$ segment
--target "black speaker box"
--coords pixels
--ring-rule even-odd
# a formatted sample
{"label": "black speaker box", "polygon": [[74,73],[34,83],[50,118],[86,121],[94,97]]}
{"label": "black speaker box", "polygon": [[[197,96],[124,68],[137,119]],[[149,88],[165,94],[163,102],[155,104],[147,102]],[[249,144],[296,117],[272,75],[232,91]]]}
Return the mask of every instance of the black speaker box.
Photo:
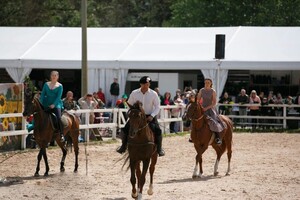
{"label": "black speaker box", "polygon": [[224,59],[225,57],[225,35],[223,34],[218,34],[216,35],[215,50],[215,59]]}

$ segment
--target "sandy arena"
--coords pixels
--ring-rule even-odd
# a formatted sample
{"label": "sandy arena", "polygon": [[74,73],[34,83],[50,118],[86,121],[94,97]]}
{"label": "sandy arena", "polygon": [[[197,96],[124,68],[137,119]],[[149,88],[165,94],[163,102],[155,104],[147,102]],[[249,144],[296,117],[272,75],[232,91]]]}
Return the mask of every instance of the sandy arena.
{"label": "sandy arena", "polygon": [[[154,193],[151,197],[146,193],[149,183],[149,174],[144,188],[143,199],[164,200],[179,200],[190,199],[194,200],[211,199],[278,199],[295,200],[300,199],[300,134],[246,133],[235,133],[234,138],[232,163],[230,176],[225,176],[227,165],[227,155],[223,154],[219,168],[219,173],[217,177],[212,176],[214,163],[216,158],[214,150],[210,147],[203,155],[204,177],[193,181],[192,176],[196,155],[193,144],[187,142],[189,136],[165,137],[163,143],[166,152],[166,156],[159,158],[154,177]],[[120,143],[119,139],[116,143],[95,144],[87,146],[88,156],[88,174],[86,175],[85,145],[80,144],[79,167],[79,173],[73,173],[74,163],[74,153],[68,154],[66,161],[66,173],[59,173],[59,164],[61,156],[61,152],[59,148],[48,149],[48,156],[50,167],[49,177],[33,177],[36,165],[37,150],[25,151],[10,157],[13,153],[0,154],[0,199],[6,200],[11,199],[22,199],[81,200],[118,200],[131,199],[131,186],[129,178],[130,172],[121,169],[123,161],[117,162],[122,156],[114,151]],[[40,175],[44,175],[45,167],[42,159]]]}

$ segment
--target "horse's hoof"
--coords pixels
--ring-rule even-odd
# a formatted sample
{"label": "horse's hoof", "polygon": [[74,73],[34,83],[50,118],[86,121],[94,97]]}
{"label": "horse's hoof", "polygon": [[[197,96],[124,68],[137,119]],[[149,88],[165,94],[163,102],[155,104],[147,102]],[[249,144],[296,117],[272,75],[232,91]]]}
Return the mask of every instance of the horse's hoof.
{"label": "horse's hoof", "polygon": [[35,177],[39,177],[39,173],[35,173],[34,176]]}
{"label": "horse's hoof", "polygon": [[132,193],[131,197],[132,195],[132,198],[137,199],[138,195],[137,191],[136,193]]}
{"label": "horse's hoof", "polygon": [[219,173],[220,172],[216,172],[215,171],[214,176],[217,176]]}
{"label": "horse's hoof", "polygon": [[48,172],[45,172],[44,175],[45,177],[49,176]]}
{"label": "horse's hoof", "polygon": [[61,168],[60,171],[61,172],[65,172],[65,168]]}
{"label": "horse's hoof", "polygon": [[226,176],[230,176],[230,173],[227,172],[225,175]]}
{"label": "horse's hoof", "polygon": [[74,173],[77,173],[78,172],[76,168],[74,171]]}
{"label": "horse's hoof", "polygon": [[147,192],[148,195],[153,195],[153,190],[150,190],[150,188]]}
{"label": "horse's hoof", "polygon": [[193,175],[192,178],[194,180],[199,178],[199,175]]}

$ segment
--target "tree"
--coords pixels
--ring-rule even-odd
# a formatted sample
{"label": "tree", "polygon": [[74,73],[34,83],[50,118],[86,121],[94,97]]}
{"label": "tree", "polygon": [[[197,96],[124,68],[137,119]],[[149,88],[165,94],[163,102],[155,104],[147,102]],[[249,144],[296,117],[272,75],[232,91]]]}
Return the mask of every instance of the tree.
{"label": "tree", "polygon": [[300,8],[300,0],[241,0],[237,1],[233,0],[216,0],[212,1],[206,0],[178,0],[170,6],[172,14],[171,20],[168,23],[169,26],[197,27],[224,26],[300,26],[300,12],[298,12]]}

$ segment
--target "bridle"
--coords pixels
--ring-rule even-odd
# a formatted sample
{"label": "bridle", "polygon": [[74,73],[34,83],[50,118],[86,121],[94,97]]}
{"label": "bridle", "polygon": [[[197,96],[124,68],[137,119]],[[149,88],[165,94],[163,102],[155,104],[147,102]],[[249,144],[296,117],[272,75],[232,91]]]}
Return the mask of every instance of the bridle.
{"label": "bridle", "polygon": [[[200,117],[196,118],[190,118],[189,116],[189,119],[193,121],[197,121],[201,120],[204,116],[203,113]],[[197,110],[199,105],[197,102]],[[191,106],[190,104],[189,106]],[[199,109],[201,109],[200,107]],[[194,110],[194,112],[195,112],[195,111]]]}
{"label": "bridle", "polygon": [[[131,138],[134,138],[135,137],[137,133],[146,128],[149,124],[149,122],[145,122],[147,123],[141,127],[137,129],[133,130],[133,135],[132,137],[129,133],[129,137]],[[143,112],[139,109],[137,108],[131,108],[127,113],[128,117],[129,115],[129,121],[130,119],[130,115],[133,110],[135,110],[141,113]]]}

